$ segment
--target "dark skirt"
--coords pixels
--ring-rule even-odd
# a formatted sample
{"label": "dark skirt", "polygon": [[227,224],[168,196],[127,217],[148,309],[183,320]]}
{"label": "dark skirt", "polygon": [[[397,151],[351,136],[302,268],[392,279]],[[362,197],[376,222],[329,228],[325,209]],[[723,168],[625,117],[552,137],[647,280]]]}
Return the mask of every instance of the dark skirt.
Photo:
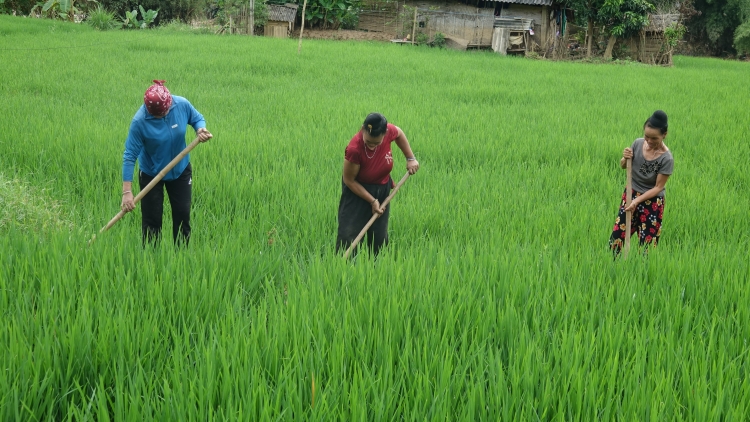
{"label": "dark skirt", "polygon": [[[344,251],[348,248],[373,215],[371,204],[358,196],[342,181],[342,192],[339,205],[338,218],[338,232],[336,244],[337,252]],[[374,254],[378,253],[381,247],[388,244],[388,224],[390,209],[389,204],[383,213],[368,230],[364,239],[360,244],[365,243]],[[393,185],[390,179],[388,183],[380,185],[361,184],[367,191],[382,204],[388,196]],[[355,250],[360,248],[359,244]]]}

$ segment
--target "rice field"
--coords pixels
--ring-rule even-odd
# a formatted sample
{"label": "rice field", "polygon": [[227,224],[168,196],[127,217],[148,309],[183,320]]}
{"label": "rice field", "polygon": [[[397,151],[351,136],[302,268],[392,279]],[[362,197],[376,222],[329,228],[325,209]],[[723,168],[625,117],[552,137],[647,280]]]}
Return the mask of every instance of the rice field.
{"label": "rice field", "polygon": [[[0,16],[0,249],[0,420],[203,420],[433,421],[576,420],[740,421],[750,415],[750,278],[748,221],[750,174],[748,63],[676,56],[674,68],[550,62],[374,43],[305,41],[298,57],[296,40],[200,35],[163,30],[98,32],[82,25]],[[151,79],[165,79],[172,93],[188,98],[205,117],[214,139],[193,150],[193,235],[188,249],[175,249],[169,240],[145,251],[141,246],[139,210],[127,216],[88,248],[86,241],[120,210],[122,151],[130,122]],[[390,245],[375,259],[363,253],[349,263],[333,252],[344,147],[370,111],[379,111],[404,130],[422,166],[392,201]],[[618,160],[655,109],[664,109],[671,119],[667,143],[675,158],[675,172],[668,182],[662,242],[645,257],[634,248],[628,260],[614,260],[606,247],[626,178]],[[394,180],[405,173],[405,158],[395,149]]]}

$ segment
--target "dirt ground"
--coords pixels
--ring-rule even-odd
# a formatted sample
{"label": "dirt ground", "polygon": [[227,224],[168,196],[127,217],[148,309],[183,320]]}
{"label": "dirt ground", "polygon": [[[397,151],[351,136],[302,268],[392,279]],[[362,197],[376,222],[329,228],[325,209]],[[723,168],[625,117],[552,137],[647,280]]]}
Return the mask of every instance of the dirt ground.
{"label": "dirt ground", "polygon": [[[373,32],[353,30],[335,30],[305,29],[303,33],[303,39],[315,39],[338,40],[372,41],[381,41],[386,42],[396,37],[395,35],[381,32]],[[299,28],[297,28],[292,35],[292,38],[299,39]]]}

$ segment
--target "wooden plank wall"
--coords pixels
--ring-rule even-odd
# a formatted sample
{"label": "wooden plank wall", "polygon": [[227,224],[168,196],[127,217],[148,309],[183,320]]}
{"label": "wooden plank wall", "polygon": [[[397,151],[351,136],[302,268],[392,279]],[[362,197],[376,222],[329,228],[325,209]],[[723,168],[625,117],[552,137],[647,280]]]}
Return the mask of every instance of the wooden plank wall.
{"label": "wooden plank wall", "polygon": [[426,27],[424,28],[431,38],[435,33],[440,32],[446,35],[460,38],[466,40],[473,46],[490,46],[492,40],[494,17],[491,13],[470,14],[458,13],[424,12],[420,13],[421,20],[426,22]]}
{"label": "wooden plank wall", "polygon": [[378,11],[380,10],[361,10],[359,17],[359,21],[357,27],[358,30],[364,30],[374,32],[380,32],[389,33],[395,35],[402,30],[402,22],[398,12],[394,10]]}
{"label": "wooden plank wall", "polygon": [[384,1],[374,0],[365,0],[360,11],[357,29],[375,32],[383,32],[395,35],[403,31],[403,19],[399,14],[403,2]]}

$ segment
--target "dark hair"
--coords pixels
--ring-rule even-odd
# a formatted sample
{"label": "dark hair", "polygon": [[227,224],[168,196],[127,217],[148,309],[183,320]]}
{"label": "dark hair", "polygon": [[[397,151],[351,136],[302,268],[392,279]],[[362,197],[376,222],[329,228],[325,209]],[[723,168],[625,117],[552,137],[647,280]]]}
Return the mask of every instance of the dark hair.
{"label": "dark hair", "polygon": [[646,121],[644,124],[644,128],[647,126],[656,129],[660,130],[662,135],[666,133],[668,129],[668,119],[667,115],[664,111],[660,110],[656,110]]}
{"label": "dark hair", "polygon": [[364,130],[371,136],[378,137],[382,135],[386,132],[387,128],[387,120],[382,114],[378,113],[370,113],[364,121],[362,128]]}

